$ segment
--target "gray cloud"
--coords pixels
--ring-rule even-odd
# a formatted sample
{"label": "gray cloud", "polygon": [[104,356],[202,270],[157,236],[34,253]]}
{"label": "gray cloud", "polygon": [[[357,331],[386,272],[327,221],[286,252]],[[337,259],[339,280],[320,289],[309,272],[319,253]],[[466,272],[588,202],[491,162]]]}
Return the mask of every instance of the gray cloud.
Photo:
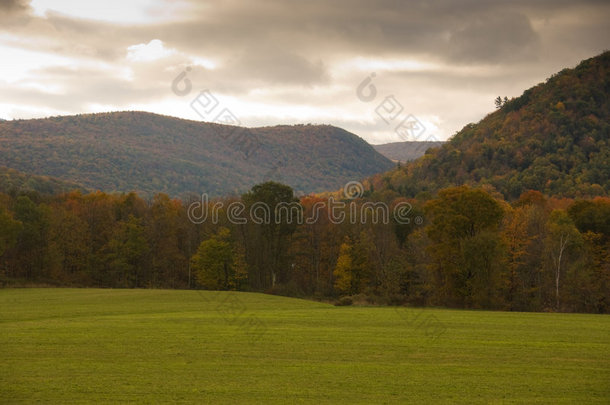
{"label": "gray cloud", "polygon": [[262,44],[255,47],[248,49],[233,62],[229,66],[225,72],[231,76],[237,75],[240,76],[247,72],[248,78],[261,80],[265,84],[291,84],[298,83],[307,85],[317,83],[323,83],[328,79],[326,70],[321,60],[314,62],[310,62],[305,58],[284,49],[276,47],[271,44]]}
{"label": "gray cloud", "polygon": [[[191,1],[191,7],[170,21],[128,25],[109,21],[85,20],[52,11],[41,17],[33,14],[28,2],[0,0],[0,32],[5,34],[0,45],[31,52],[60,56],[74,63],[29,68],[20,78],[0,84],[0,104],[14,104],[20,112],[27,106],[69,112],[85,112],[91,104],[116,106],[121,108],[169,99],[184,104],[186,99],[176,99],[169,89],[170,81],[189,64],[192,68],[189,77],[196,91],[207,87],[216,93],[252,102],[320,111],[318,118],[307,116],[302,120],[345,125],[368,137],[385,129],[377,123],[370,125],[372,105],[364,105],[355,98],[355,86],[370,72],[366,66],[340,67],[356,59],[385,62],[415,60],[428,64],[421,68],[390,67],[376,71],[380,95],[395,94],[414,113],[438,118],[440,132],[446,136],[493,109],[493,97],[499,94],[513,96],[562,68],[603,51],[610,33],[610,3],[603,1],[515,1],[509,2],[434,0],[425,2],[352,0],[291,2],[272,0],[246,2],[234,0]],[[134,61],[127,58],[127,47],[146,43],[157,38],[173,53],[152,61]],[[270,111],[256,117],[247,110],[241,114],[247,122],[272,125],[280,122]],[[196,65],[197,58],[214,62],[216,67],[211,69]],[[62,89],[56,94],[49,90],[55,87]]]}
{"label": "gray cloud", "polygon": [[452,32],[449,42],[450,48],[449,55],[454,59],[461,62],[492,62],[490,63],[517,61],[535,58],[539,50],[540,40],[537,34],[533,29],[529,20],[523,13],[503,12],[484,16],[479,16],[475,19],[470,21],[462,28]]}
{"label": "gray cloud", "polygon": [[25,0],[0,0],[0,13],[21,13],[29,11],[29,1]]}

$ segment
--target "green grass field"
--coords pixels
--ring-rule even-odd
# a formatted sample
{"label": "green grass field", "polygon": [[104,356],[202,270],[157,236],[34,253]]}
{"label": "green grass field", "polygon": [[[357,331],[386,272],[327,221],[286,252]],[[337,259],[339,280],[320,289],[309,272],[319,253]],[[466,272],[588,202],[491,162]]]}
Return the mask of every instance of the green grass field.
{"label": "green grass field", "polygon": [[146,290],[52,289],[0,289],[0,403],[167,402],[222,403],[552,403],[610,403],[610,316],[577,314],[517,313],[376,307],[339,307],[308,301],[252,293]]}

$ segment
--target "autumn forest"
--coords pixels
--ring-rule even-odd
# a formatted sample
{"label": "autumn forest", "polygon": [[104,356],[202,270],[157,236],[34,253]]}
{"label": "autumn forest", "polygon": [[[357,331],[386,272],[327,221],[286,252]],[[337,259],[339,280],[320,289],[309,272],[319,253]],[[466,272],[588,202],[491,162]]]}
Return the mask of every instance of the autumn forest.
{"label": "autumn forest", "polygon": [[[56,191],[71,185],[57,181],[44,188],[45,178],[33,178],[5,169],[0,197],[0,283],[4,285],[40,285],[127,288],[162,288],[254,291],[331,301],[339,305],[362,304],[399,304],[522,311],[610,312],[610,213],[609,182],[609,52],[561,72],[516,98],[499,103],[497,110],[476,124],[469,124],[446,143],[428,150],[422,158],[362,180],[360,193],[354,197],[341,190],[318,194],[301,194],[279,181],[263,181],[232,197],[217,197],[198,203],[219,207],[215,221],[194,221],[189,209],[201,199],[197,193],[178,199],[166,194],[140,195],[134,192]],[[316,213],[316,221],[296,221],[271,208],[268,221],[232,221],[231,203],[240,203],[246,212],[262,202],[268,207],[290,203],[305,219]],[[394,215],[381,222],[374,208],[380,204],[391,209],[400,204],[408,209],[399,221]],[[342,221],[332,220],[328,200],[344,201]],[[118,115],[122,123],[146,119],[136,114]],[[320,128],[301,126],[300,133]],[[34,123],[28,125],[29,134],[36,133]],[[193,123],[188,123],[191,133],[197,132]],[[374,153],[368,145],[362,153]]]}
{"label": "autumn forest", "polygon": [[[185,288],[230,289],[337,300],[341,304],[349,304],[352,300],[378,304],[403,304],[530,311],[554,310],[588,312],[609,312],[609,245],[610,199],[576,200],[545,198],[540,192],[527,192],[511,204],[483,190],[461,186],[441,190],[437,197],[426,200],[410,199],[410,223],[393,221],[387,224],[375,220],[373,211],[357,210],[358,219],[349,218],[355,210],[346,208],[344,223],[333,223],[325,211],[312,223],[297,223],[272,211],[271,222],[232,224],[222,208],[217,221],[195,224],[188,218],[188,204],[159,193],[148,203],[134,194],[115,195],[99,192],[84,195],[78,192],[48,197],[37,195],[1,196],[0,225],[4,231],[0,245],[4,269],[3,283],[132,288]],[[281,202],[297,201],[305,217],[325,206],[323,198],[312,196],[296,199],[288,186],[269,182],[258,185],[239,199],[247,207],[262,201],[274,207]],[[362,206],[366,198],[347,201]],[[386,201],[391,206],[405,199]],[[225,208],[232,201],[223,200]]]}

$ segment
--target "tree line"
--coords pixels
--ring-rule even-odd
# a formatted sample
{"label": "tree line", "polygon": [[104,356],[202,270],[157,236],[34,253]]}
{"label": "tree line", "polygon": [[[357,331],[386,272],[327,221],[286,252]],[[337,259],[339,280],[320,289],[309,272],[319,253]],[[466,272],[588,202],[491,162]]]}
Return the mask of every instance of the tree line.
{"label": "tree line", "polygon": [[[255,291],[322,299],[346,298],[380,304],[399,304],[527,311],[567,311],[608,313],[610,309],[610,198],[576,199],[548,198],[536,191],[527,191],[510,204],[490,188],[451,187],[413,199],[371,192],[346,200],[344,221],[332,220],[326,197],[311,195],[296,198],[291,187],[271,181],[257,185],[244,195],[207,201],[211,208],[215,204],[217,217],[200,223],[189,218],[189,210],[196,198],[177,200],[160,193],[148,201],[133,193],[119,194],[72,192],[48,197],[36,193],[0,194],[0,285],[43,285],[133,288],[194,288]],[[258,203],[275,208],[279,203],[291,204],[313,221],[297,221],[270,209],[268,221],[230,221],[229,207],[236,201],[248,210]],[[375,209],[352,209],[373,202],[393,206],[409,203],[408,218],[374,221]]]}

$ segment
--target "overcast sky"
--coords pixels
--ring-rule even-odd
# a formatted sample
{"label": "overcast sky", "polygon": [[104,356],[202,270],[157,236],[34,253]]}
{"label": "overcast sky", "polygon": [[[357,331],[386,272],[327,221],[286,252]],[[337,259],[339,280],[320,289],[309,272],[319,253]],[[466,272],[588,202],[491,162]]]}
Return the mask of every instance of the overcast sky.
{"label": "overcast sky", "polygon": [[446,139],[469,122],[476,122],[494,109],[493,99],[497,96],[516,96],[554,73],[607,50],[610,36],[610,1],[457,1],[339,0],[251,1],[215,0],[205,1],[127,0],[82,1],[0,0],[0,118],[8,119],[122,110],[142,110],[191,119],[213,121],[229,117],[246,126],[304,123],[326,123],[346,128],[374,144],[413,139]]}

